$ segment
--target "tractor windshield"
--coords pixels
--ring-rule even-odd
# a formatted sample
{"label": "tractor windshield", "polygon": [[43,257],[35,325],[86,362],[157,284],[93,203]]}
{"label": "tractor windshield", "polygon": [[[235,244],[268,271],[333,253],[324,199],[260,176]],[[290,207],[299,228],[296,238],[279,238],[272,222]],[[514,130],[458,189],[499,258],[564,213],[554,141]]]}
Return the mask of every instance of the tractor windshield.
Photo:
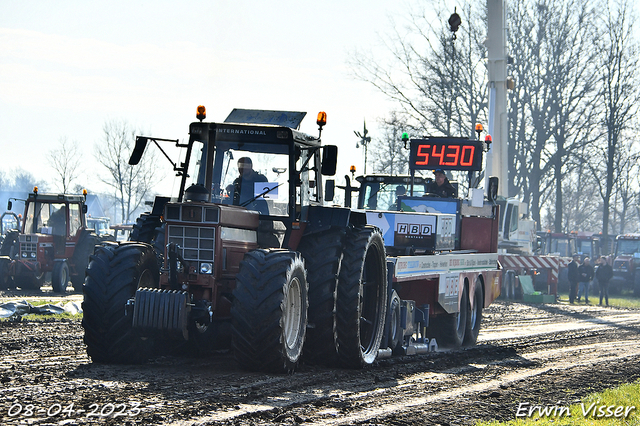
{"label": "tractor windshield", "polygon": [[2,217],[1,222],[1,230],[0,234],[5,235],[8,230],[17,230],[19,226],[19,222],[16,215],[4,213]]}
{"label": "tractor windshield", "polygon": [[618,255],[625,254],[629,254],[640,253],[640,239],[631,239],[627,240],[621,239],[617,241],[617,245],[616,254]]}
{"label": "tractor windshield", "polygon": [[279,216],[288,216],[289,184],[289,160],[288,145],[240,143],[234,142],[219,142],[216,147],[214,155],[213,187],[212,201],[218,203],[240,205],[259,212],[264,215]]}
{"label": "tractor windshield", "polygon": [[[403,182],[365,181],[363,184],[363,191],[362,204],[357,207],[369,210],[398,211],[397,200],[399,196],[409,196],[409,185]],[[414,184],[413,196],[420,197],[425,193],[425,184]]]}
{"label": "tractor windshield", "polygon": [[34,232],[39,233],[57,235],[66,235],[67,230],[66,227],[67,218],[66,207],[64,203],[52,203],[30,202],[28,205],[25,220],[25,233],[30,233]]}

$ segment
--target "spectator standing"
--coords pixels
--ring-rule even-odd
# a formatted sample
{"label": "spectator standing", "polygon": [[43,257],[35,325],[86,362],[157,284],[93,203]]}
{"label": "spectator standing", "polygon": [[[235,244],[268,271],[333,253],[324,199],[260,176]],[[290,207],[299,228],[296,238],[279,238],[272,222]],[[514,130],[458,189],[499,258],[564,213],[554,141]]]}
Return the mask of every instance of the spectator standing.
{"label": "spectator standing", "polygon": [[596,270],[595,275],[598,281],[599,289],[599,305],[602,306],[603,298],[604,297],[607,306],[609,306],[608,299],[608,285],[610,280],[613,276],[613,269],[608,263],[605,256],[601,256],[599,260],[599,265]]}
{"label": "spectator standing", "polygon": [[594,276],[594,267],[590,264],[590,260],[587,256],[583,261],[583,264],[578,267],[579,280],[578,295],[577,299],[579,303],[583,292],[585,297],[585,304],[589,304],[588,296],[590,283]]}
{"label": "spectator standing", "polygon": [[569,300],[571,304],[573,304],[577,294],[579,278],[578,271],[580,258],[580,254],[574,254],[572,260],[568,266],[568,278],[570,286],[569,296]]}

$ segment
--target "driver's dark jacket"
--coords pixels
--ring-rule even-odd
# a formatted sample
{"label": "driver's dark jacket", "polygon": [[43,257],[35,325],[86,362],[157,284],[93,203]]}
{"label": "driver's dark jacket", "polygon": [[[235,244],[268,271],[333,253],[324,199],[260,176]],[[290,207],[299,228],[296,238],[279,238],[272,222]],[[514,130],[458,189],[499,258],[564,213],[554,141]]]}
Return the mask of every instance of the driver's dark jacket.
{"label": "driver's dark jacket", "polygon": [[245,178],[240,176],[234,180],[233,185],[234,189],[233,200],[233,205],[241,205],[246,202],[250,200],[254,197],[254,184],[258,182],[268,182],[267,178],[263,175],[255,171],[254,170],[249,178]]}
{"label": "driver's dark jacket", "polygon": [[426,192],[436,194],[441,197],[448,198],[453,198],[457,197],[457,192],[455,188],[450,183],[446,177],[442,186],[438,186],[437,182],[433,181],[427,184]]}

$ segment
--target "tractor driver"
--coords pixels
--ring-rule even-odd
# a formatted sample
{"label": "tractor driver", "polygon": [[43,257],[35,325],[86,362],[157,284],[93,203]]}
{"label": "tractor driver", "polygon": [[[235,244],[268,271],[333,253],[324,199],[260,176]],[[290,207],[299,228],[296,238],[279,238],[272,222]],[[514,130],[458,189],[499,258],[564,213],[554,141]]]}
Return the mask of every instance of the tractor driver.
{"label": "tractor driver", "polygon": [[426,194],[435,194],[440,197],[447,198],[453,198],[457,197],[457,192],[455,188],[451,184],[445,174],[443,168],[434,170],[435,181],[431,182],[427,185]]}
{"label": "tractor driver", "polygon": [[66,236],[66,208],[64,204],[60,208],[52,213],[48,221],[48,226],[52,227],[51,231],[53,235]]}
{"label": "tractor driver", "polygon": [[[238,160],[237,167],[238,165],[239,176],[233,181],[233,205],[242,205],[255,197],[254,189],[257,182],[268,182],[266,177],[253,169],[252,160],[248,157],[243,157]],[[246,206],[248,209],[257,210],[264,214],[268,214],[268,208],[265,199],[258,199]]]}

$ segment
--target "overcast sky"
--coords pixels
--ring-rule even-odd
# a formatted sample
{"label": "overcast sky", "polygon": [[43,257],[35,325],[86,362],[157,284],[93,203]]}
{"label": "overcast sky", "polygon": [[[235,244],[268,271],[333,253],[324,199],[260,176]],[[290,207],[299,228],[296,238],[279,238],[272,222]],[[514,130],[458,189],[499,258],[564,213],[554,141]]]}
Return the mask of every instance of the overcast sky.
{"label": "overcast sky", "polygon": [[[268,1],[169,1],[113,0],[106,2],[71,0],[42,1],[0,0],[0,141],[2,148],[0,171],[9,172],[18,167],[32,172],[37,178],[52,179],[53,172],[46,155],[64,137],[78,142],[86,158],[85,174],[102,173],[95,164],[93,146],[101,141],[103,124],[110,119],[124,120],[156,137],[185,139],[197,105],[207,106],[207,121],[223,121],[233,108],[290,110],[308,112],[300,130],[316,135],[316,112],[323,110],[328,113],[328,123],[323,132],[323,143],[339,145],[339,175],[347,174],[349,165],[355,163],[362,172],[362,149],[354,149],[357,139],[352,131],[362,129],[364,118],[373,130],[376,118],[383,116],[391,109],[390,104],[368,84],[351,78],[346,64],[348,55],[357,50],[379,49],[379,33],[389,26],[389,16],[398,14],[398,3],[380,0]],[[93,177],[85,182],[101,190]],[[162,162],[170,181],[169,163]]]}

